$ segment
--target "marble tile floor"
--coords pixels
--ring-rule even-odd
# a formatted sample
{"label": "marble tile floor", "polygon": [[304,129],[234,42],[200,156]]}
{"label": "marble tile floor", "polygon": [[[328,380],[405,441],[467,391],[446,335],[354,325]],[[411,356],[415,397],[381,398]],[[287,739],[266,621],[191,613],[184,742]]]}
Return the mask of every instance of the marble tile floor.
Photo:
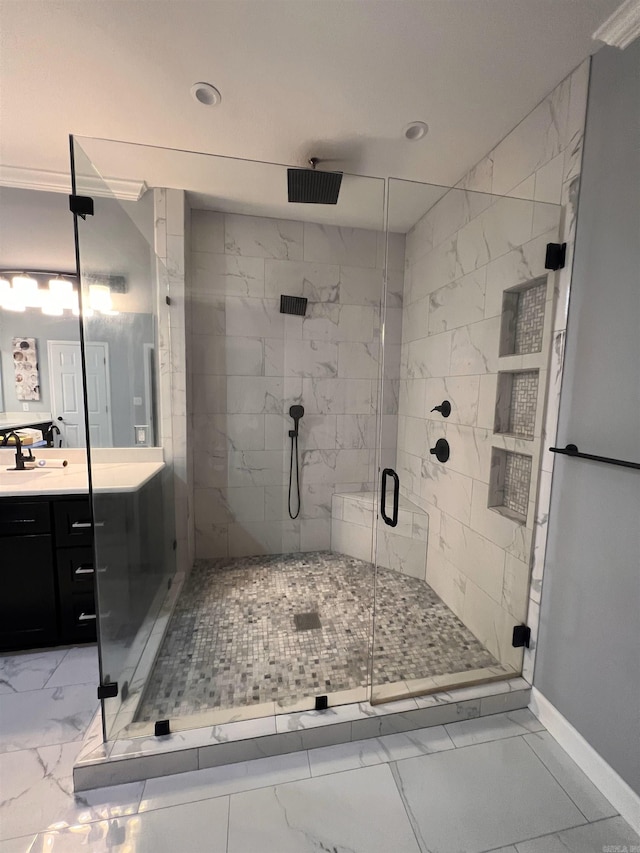
{"label": "marble tile floor", "polygon": [[[198,560],[183,589],[136,716],[138,722],[178,717],[208,710],[274,702],[285,708],[307,697],[350,690],[368,685],[375,572],[370,563],[330,552],[313,552],[301,554],[207,560]],[[375,635],[373,646],[373,681],[378,685],[480,669],[498,663],[424,581],[387,569],[377,569]],[[318,613],[321,629],[297,631],[295,615]]]}
{"label": "marble tile floor", "polygon": [[[0,753],[0,853],[252,853],[257,850],[267,853],[390,853],[485,853],[602,853],[603,848],[631,851],[639,838],[526,708],[419,730],[94,790],[73,795],[70,771],[80,744],[71,730],[60,730],[54,743],[50,729],[38,729],[30,718],[14,724],[16,749]],[[10,697],[23,693],[42,709],[42,721],[57,714],[48,681],[64,680],[63,691],[73,679],[90,676],[90,652],[72,649],[18,655],[0,660],[2,725],[11,717]]]}

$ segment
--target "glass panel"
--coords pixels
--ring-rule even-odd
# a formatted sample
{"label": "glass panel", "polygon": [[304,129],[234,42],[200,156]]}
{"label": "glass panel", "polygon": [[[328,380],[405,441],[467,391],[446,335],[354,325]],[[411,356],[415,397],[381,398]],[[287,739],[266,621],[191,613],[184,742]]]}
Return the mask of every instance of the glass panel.
{"label": "glass panel", "polygon": [[[397,524],[394,528],[379,518],[376,529],[377,557],[372,703],[514,675],[522,670],[522,649],[512,647],[512,628],[526,619],[529,584],[529,564],[540,463],[541,437],[553,319],[555,274],[545,270],[546,243],[558,241],[559,206],[393,179],[389,181],[382,448],[383,466],[397,470],[400,488]],[[386,495],[386,514],[391,517],[394,500],[391,477]]]}
{"label": "glass panel", "polygon": [[[120,191],[136,182],[163,189],[152,189],[155,253],[166,260],[171,298],[166,368],[161,348],[159,364],[159,442],[167,455],[164,420],[169,419],[173,440],[184,429],[184,444],[173,450],[177,551],[176,597],[159,628],[150,632],[161,641],[143,657],[151,663],[148,675],[136,681],[136,696],[129,704],[133,712],[119,736],[147,733],[157,719],[170,719],[173,730],[313,708],[319,696],[331,705],[366,700],[369,696],[374,583],[373,532],[377,501],[377,437],[382,426],[378,404],[385,243],[384,180],[344,174],[336,204],[289,202],[287,167],[96,140],[82,139],[82,149],[102,174],[119,176],[112,185]],[[121,212],[116,230],[106,218],[96,247],[79,245],[94,256],[113,241],[126,261],[140,239],[126,202],[115,201]],[[97,204],[96,216],[79,227],[101,230]],[[162,348],[162,298],[156,312]],[[162,385],[166,374],[172,377],[169,390]]]}
{"label": "glass panel", "polygon": [[[132,723],[151,663],[159,646],[158,617],[175,571],[174,476],[173,438],[159,403],[157,380],[171,380],[166,341],[169,332],[165,304],[169,276],[149,244],[153,234],[153,205],[150,197],[127,201],[118,199],[93,166],[77,140],[73,141],[74,193],[94,199],[94,216],[76,217],[81,286],[84,393],[94,537],[94,572],[102,684],[117,683],[117,696],[103,700],[103,722],[107,739],[114,737]],[[79,618],[91,616],[90,593],[77,592]]]}

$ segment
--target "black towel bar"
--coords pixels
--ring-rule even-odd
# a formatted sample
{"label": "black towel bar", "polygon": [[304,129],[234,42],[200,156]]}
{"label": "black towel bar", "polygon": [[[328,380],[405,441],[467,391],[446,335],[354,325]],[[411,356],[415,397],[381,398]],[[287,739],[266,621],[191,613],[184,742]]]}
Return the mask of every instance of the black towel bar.
{"label": "black towel bar", "polygon": [[553,447],[549,448],[550,452],[586,459],[634,469],[640,469],[640,463],[622,460],[579,452],[577,446],[573,444],[569,444],[564,448],[559,448]]}

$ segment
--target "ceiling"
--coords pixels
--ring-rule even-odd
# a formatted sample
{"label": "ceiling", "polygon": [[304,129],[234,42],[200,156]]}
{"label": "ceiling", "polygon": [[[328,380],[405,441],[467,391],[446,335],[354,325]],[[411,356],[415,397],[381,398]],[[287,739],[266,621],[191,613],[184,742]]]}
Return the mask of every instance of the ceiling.
{"label": "ceiling", "polygon": [[[619,4],[619,0],[205,0],[0,0],[0,164],[31,169],[68,171],[68,133],[303,166],[310,155],[333,159],[326,167],[362,175],[395,176],[445,185],[454,183],[598,45],[589,36]],[[148,175],[144,157],[139,157],[134,175],[124,162],[110,175],[179,187],[176,160],[166,159],[160,172]],[[196,103],[188,93],[192,83],[203,80],[213,83],[222,93],[222,104],[210,109]],[[403,136],[403,127],[412,120],[426,120],[431,128],[424,140],[409,143]]]}

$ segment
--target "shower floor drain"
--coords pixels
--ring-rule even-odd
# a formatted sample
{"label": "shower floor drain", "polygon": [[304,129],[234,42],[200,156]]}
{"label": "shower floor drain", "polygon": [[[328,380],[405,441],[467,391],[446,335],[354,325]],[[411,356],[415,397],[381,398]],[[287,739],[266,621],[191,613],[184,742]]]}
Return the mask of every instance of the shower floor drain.
{"label": "shower floor drain", "polygon": [[319,629],[322,628],[318,612],[307,612],[309,613],[294,614],[294,620],[295,626],[297,631],[303,631],[315,629]]}

